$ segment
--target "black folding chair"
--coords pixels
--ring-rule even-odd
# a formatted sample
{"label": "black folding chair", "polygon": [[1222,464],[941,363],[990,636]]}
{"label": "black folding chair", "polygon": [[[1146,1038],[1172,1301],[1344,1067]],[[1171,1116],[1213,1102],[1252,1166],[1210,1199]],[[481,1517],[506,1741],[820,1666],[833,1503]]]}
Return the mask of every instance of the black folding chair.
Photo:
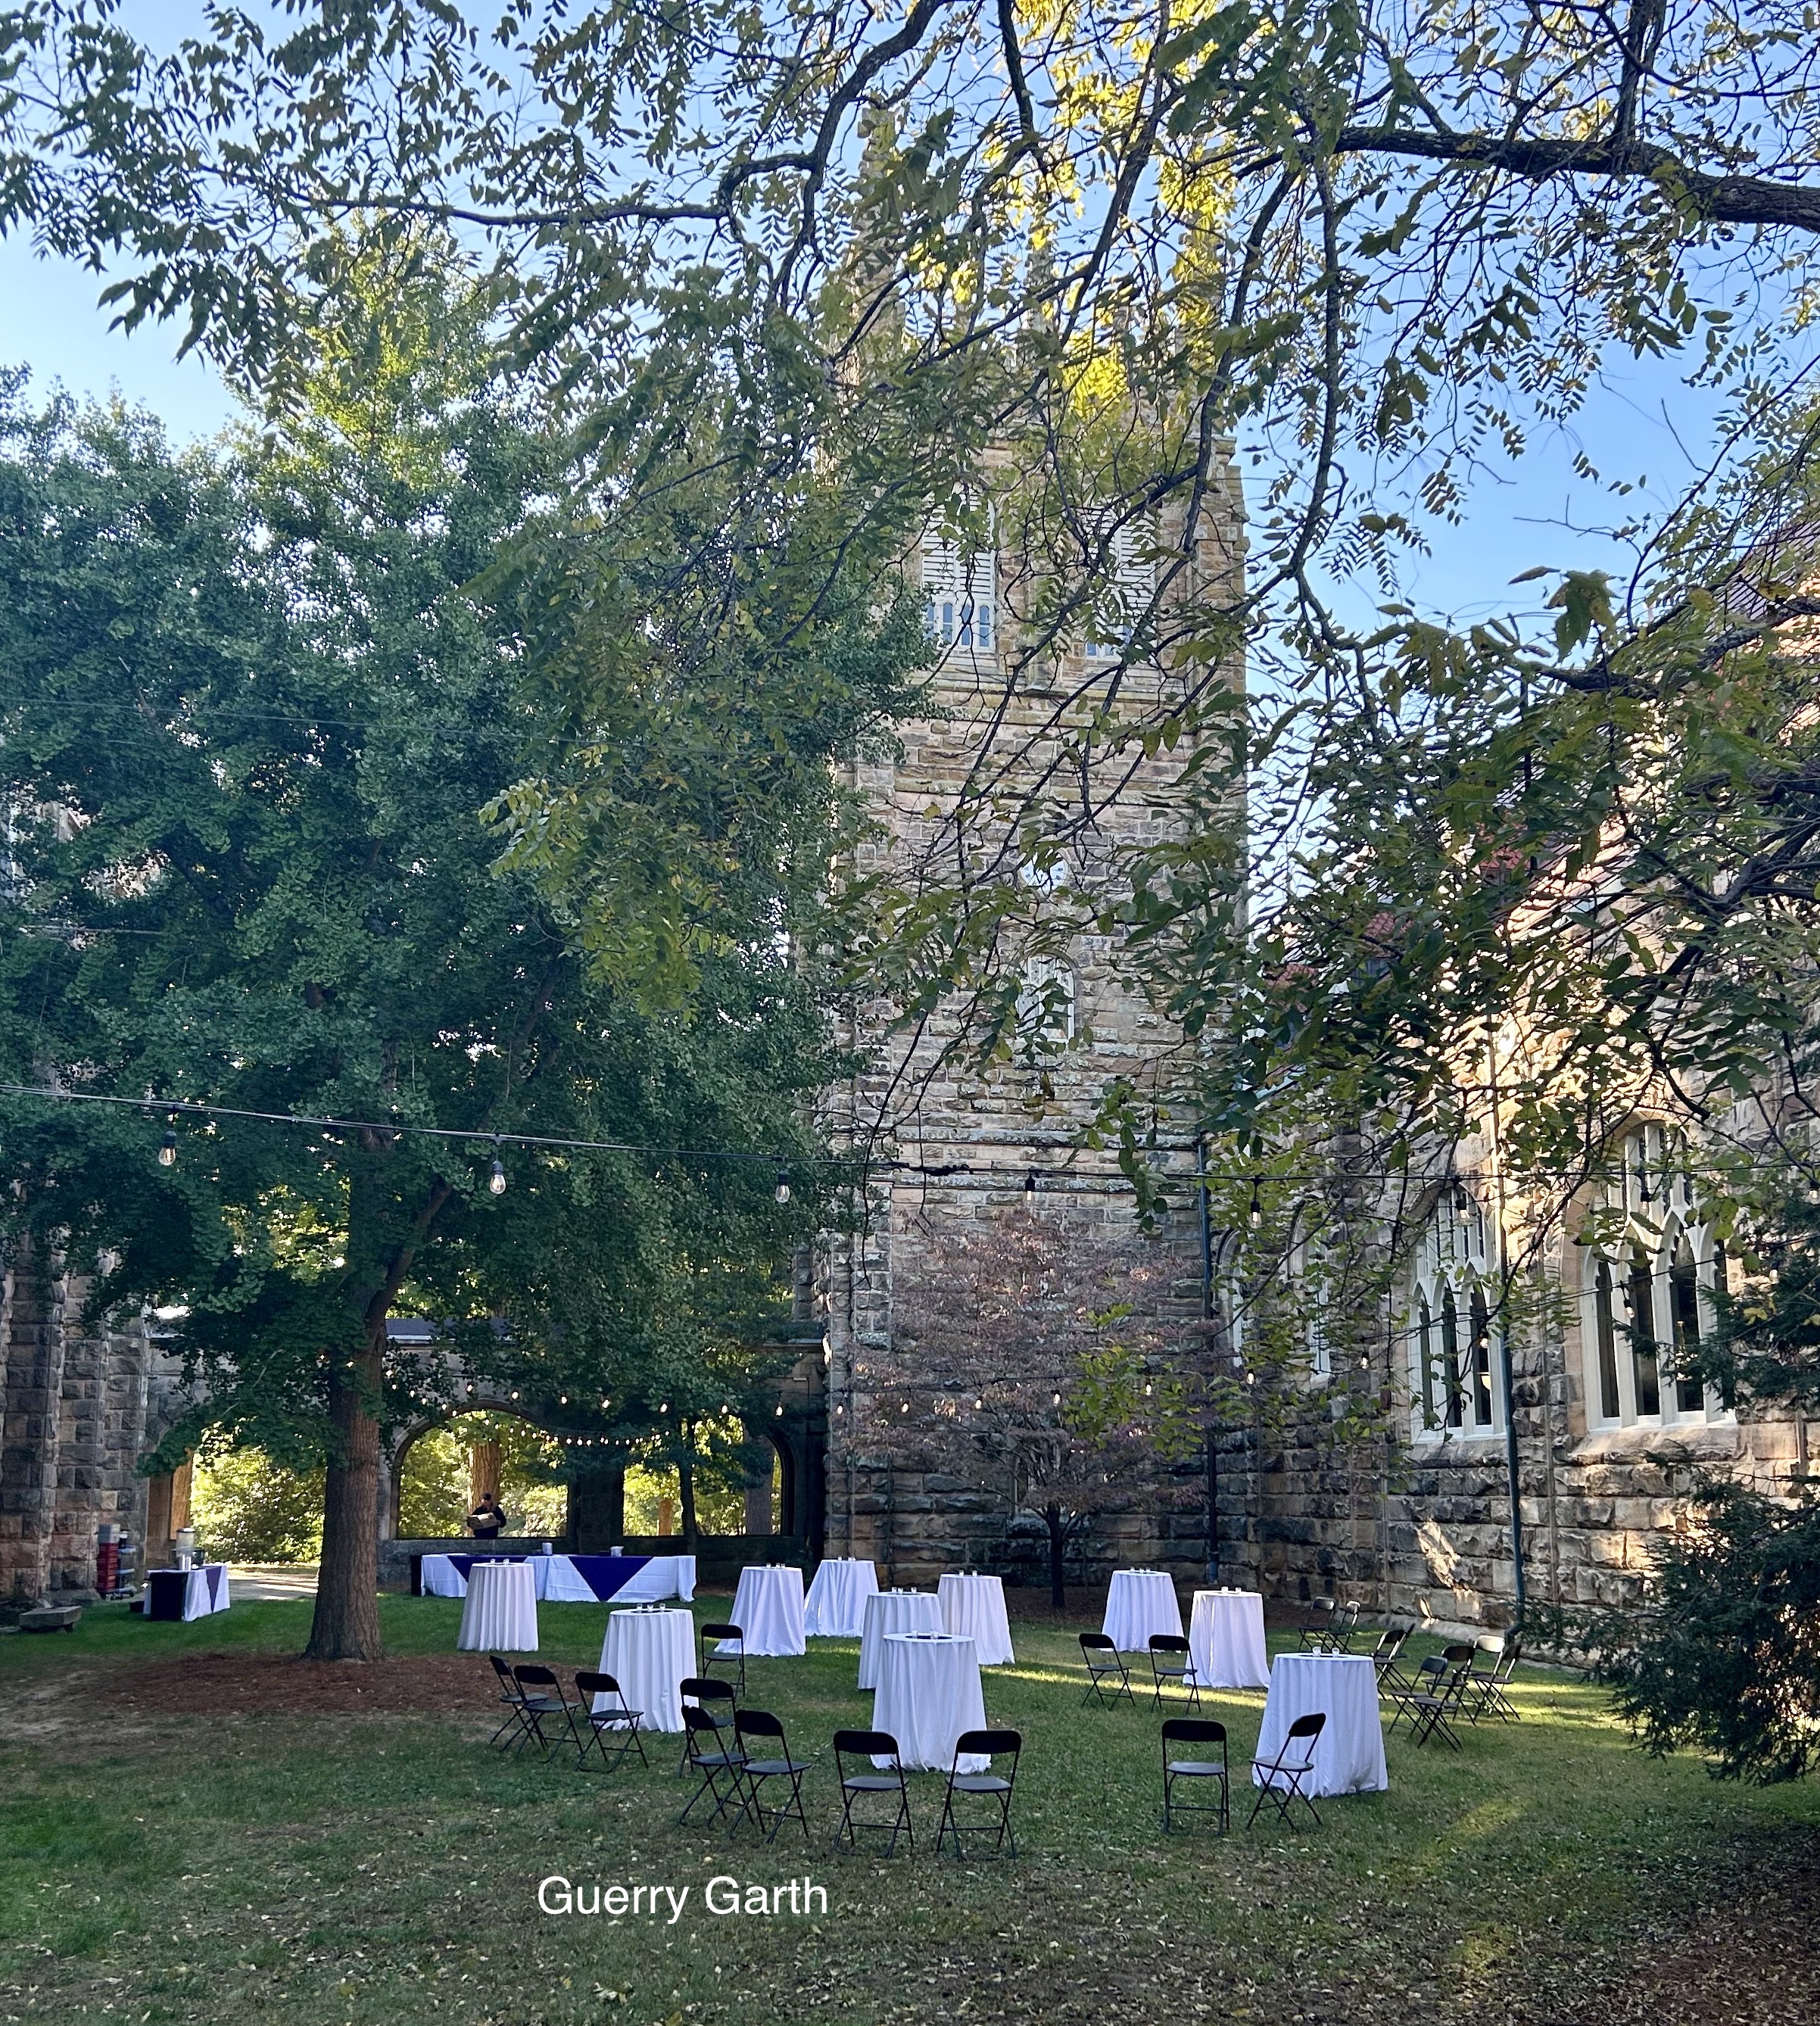
{"label": "black folding chair", "polygon": [[[794,1818],[802,1826],[806,1843],[809,1835],[802,1802],[802,1779],[809,1769],[808,1763],[795,1761],[789,1754],[783,1726],[776,1715],[761,1710],[735,1710],[735,1725],[750,1814],[757,1827],[762,1830],[768,1819],[771,1825],[765,1840],[773,1842],[783,1821]],[[780,1780],[788,1785],[790,1799],[779,1808],[767,1810],[763,1796],[764,1782]],[[778,1755],[758,1759],[751,1755],[749,1741],[754,1738],[775,1740]]]}
{"label": "black folding chair", "polygon": [[[585,1763],[591,1744],[597,1752],[606,1771],[617,1770],[635,1748],[643,1764],[649,1766],[639,1731],[643,1712],[628,1708],[617,1679],[610,1674],[593,1671],[577,1671],[575,1678],[579,1705],[572,1718],[576,1733],[578,1768]],[[610,1698],[606,1708],[595,1707],[596,1696]],[[609,1756],[609,1738],[617,1744],[617,1749]]]}
{"label": "black folding chair", "polygon": [[[893,1855],[900,1829],[913,1850],[914,1840],[906,1779],[896,1737],[886,1732],[840,1729],[833,1735],[833,1748],[842,1796],[842,1822],[835,1840],[837,1847],[843,1837],[856,1848],[858,1826],[889,1830],[886,1856]],[[872,1794],[895,1794],[897,1797],[897,1812],[892,1822],[855,1822],[853,1812],[856,1803]],[[847,1759],[857,1759],[863,1770],[850,1775],[845,1766]],[[872,1762],[884,1756],[891,1761],[889,1770],[879,1771]]]}
{"label": "black folding chair", "polygon": [[[1225,1728],[1220,1722],[1197,1718],[1172,1718],[1163,1722],[1161,1733],[1163,1762],[1163,1829],[1168,1833],[1176,1814],[1209,1813],[1215,1815],[1218,1833],[1225,1834],[1229,1828],[1229,1786]],[[1217,1782],[1218,1799],[1210,1804],[1179,1803],[1173,1799],[1174,1785],[1181,1781],[1211,1781]],[[1219,1756],[1172,1756],[1171,1746],[1206,1748],[1218,1744]]]}
{"label": "black folding chair", "polygon": [[[698,1632],[698,1676],[707,1677],[718,1668],[734,1671],[738,1695],[743,1696],[746,1688],[743,1633],[740,1627],[730,1623],[703,1623]],[[731,1653],[718,1651],[718,1641],[731,1642],[738,1649]]]}
{"label": "black folding chair", "polygon": [[1487,1707],[1506,1722],[1520,1721],[1520,1712],[1506,1693],[1521,1656],[1522,1643],[1520,1637],[1512,1635],[1506,1637],[1490,1678],[1482,1683],[1482,1693]]}
{"label": "black folding chair", "polygon": [[698,1706],[685,1704],[682,1708],[686,1741],[685,1768],[698,1776],[698,1785],[677,1820],[680,1826],[687,1823],[696,1807],[706,1798],[715,1804],[706,1821],[710,1825],[729,1813],[744,1816],[749,1812],[742,1781],[744,1757],[736,1741],[728,1744],[714,1719]]}
{"label": "black folding chair", "polygon": [[1404,1714],[1411,1718],[1411,1742],[1419,1748],[1436,1736],[1452,1748],[1458,1750],[1461,1741],[1447,1719],[1461,1687],[1466,1663],[1434,1655],[1425,1657],[1418,1667],[1417,1687],[1398,1697],[1398,1708],[1390,1729],[1393,1733]]}
{"label": "black folding chair", "polygon": [[543,1728],[545,1719],[561,1719],[563,1731],[573,1739],[574,1733],[570,1707],[554,1671],[538,1663],[515,1665],[511,1671],[522,1696],[522,1709],[528,1733],[548,1756],[558,1741],[547,1737]]}
{"label": "black folding chair", "polygon": [[1394,1685],[1382,1683],[1397,1707],[1386,1736],[1394,1735],[1404,1717],[1409,1717],[1413,1727],[1417,1715],[1417,1704],[1440,1698],[1446,1684],[1450,1664],[1439,1655],[1428,1655],[1418,1663],[1414,1676],[1407,1684]]}
{"label": "black folding chair", "polygon": [[1179,1635],[1152,1634],[1148,1641],[1148,1652],[1155,1687],[1152,1708],[1160,1707],[1163,1688],[1166,1683],[1187,1689],[1192,1707],[1199,1708],[1199,1685],[1194,1676],[1188,1640]]}
{"label": "black folding chair", "polygon": [[1311,1623],[1299,1629],[1298,1645],[1302,1650],[1326,1651],[1336,1607],[1333,1599],[1320,1598],[1313,1600],[1310,1608],[1316,1614]]}
{"label": "black folding chair", "polygon": [[1331,1622],[1326,1630],[1324,1650],[1334,1653],[1350,1652],[1351,1641],[1357,1632],[1361,1608],[1356,1602],[1336,1606]]}
{"label": "black folding chair", "polygon": [[1389,1689],[1408,1687],[1409,1684],[1400,1669],[1400,1657],[1409,1634],[1409,1627],[1391,1628],[1381,1634],[1376,1646],[1371,1655],[1380,1696]]}
{"label": "black folding chair", "polygon": [[[1104,1706],[1113,1707],[1120,1694],[1135,1705],[1126,1664],[1111,1638],[1103,1633],[1083,1632],[1078,1637],[1088,1674],[1088,1689],[1082,1699],[1082,1706],[1096,1699]],[[1105,1685],[1108,1682],[1115,1685],[1109,1698]]]}
{"label": "black folding chair", "polygon": [[1470,1673],[1477,1653],[1475,1645],[1466,1642],[1456,1642],[1443,1646],[1442,1656],[1450,1668],[1446,1691],[1453,1712],[1476,1725],[1479,1714],[1476,1696],[1470,1689]]}
{"label": "black folding chair", "polygon": [[[953,1834],[957,1858],[965,1858],[962,1832],[982,1836],[989,1829],[995,1831],[993,1848],[996,1853],[1008,1840],[1012,1857],[1019,1855],[1010,1813],[1022,1744],[1021,1734],[1016,1730],[987,1729],[963,1732],[957,1740],[948,1780],[936,1850],[939,1858],[947,1835]],[[984,1821],[964,1822],[956,1809],[957,1796],[981,1799],[997,1806],[997,1820],[989,1813]],[[984,1772],[963,1774],[959,1770],[962,1758],[981,1756],[993,1761],[1010,1757],[1009,1774],[1001,1775],[989,1768]]]}
{"label": "black folding chair", "polygon": [[[683,1678],[679,1685],[679,1696],[684,1707],[693,1704],[710,1718],[725,1741],[731,1742],[735,1737],[734,1720],[737,1702],[733,1685],[717,1679],[699,1676]],[[689,1733],[685,1730],[683,1754],[677,1771],[679,1777],[689,1769]]]}
{"label": "black folding chair", "polygon": [[1292,1809],[1296,1799],[1302,1803],[1318,1826],[1321,1822],[1311,1795],[1302,1784],[1313,1777],[1318,1742],[1328,1721],[1325,1712],[1313,1712],[1294,1719],[1275,1760],[1269,1763],[1254,1761],[1254,1770],[1263,1774],[1247,1824],[1249,1829],[1267,1800],[1291,1829],[1295,1827]]}
{"label": "black folding chair", "polygon": [[[1520,1652],[1520,1641],[1494,1634],[1481,1637],[1475,1641],[1474,1656],[1466,1677],[1464,1690],[1475,1715],[1494,1715],[1504,1723],[1517,1720],[1518,1713],[1505,1692],[1508,1645],[1515,1645]],[[1513,1668],[1514,1659],[1508,1663]]]}
{"label": "black folding chair", "polygon": [[498,1701],[506,1708],[506,1716],[489,1740],[489,1744],[508,1752],[535,1734],[526,1706],[526,1697],[515,1678],[512,1667],[502,1656],[493,1655],[488,1656],[499,1683]]}

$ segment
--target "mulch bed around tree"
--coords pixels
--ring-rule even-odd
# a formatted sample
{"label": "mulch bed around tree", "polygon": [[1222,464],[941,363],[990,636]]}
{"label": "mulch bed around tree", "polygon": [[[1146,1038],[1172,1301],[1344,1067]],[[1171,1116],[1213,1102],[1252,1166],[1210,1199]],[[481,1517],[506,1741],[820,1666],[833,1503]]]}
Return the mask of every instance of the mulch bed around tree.
{"label": "mulch bed around tree", "polygon": [[484,1656],[448,1653],[390,1658],[374,1663],[308,1662],[283,1654],[206,1652],[107,1673],[105,1693],[110,1704],[144,1713],[206,1717],[249,1714],[314,1715],[444,1713],[457,1708],[486,1715],[496,1693],[492,1671]]}

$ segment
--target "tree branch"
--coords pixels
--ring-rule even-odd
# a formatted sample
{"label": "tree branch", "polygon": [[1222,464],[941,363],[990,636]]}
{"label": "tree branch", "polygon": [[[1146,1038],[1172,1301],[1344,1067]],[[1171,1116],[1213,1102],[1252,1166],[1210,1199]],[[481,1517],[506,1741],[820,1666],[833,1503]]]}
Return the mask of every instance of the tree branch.
{"label": "tree branch", "polygon": [[1390,127],[1343,127],[1333,142],[1333,153],[1403,156],[1501,171],[1538,182],[1560,175],[1648,179],[1687,204],[1700,216],[1715,223],[1784,227],[1820,234],[1820,188],[1761,177],[1713,175],[1689,167],[1670,150],[1650,143],[1525,138],[1469,133],[1422,132]]}

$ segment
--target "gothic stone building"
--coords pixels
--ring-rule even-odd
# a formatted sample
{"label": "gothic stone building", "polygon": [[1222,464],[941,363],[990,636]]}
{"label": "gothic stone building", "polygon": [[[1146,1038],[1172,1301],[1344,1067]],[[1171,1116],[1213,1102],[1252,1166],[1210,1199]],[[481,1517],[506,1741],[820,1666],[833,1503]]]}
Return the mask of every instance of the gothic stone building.
{"label": "gothic stone building", "polygon": [[[1637,1597],[1652,1542],[1682,1523],[1695,1473],[1719,1468],[1778,1491],[1807,1468],[1807,1426],[1799,1417],[1752,1421],[1676,1377],[1675,1352],[1711,1326],[1718,1250],[1667,1174],[1658,1129],[1640,1121],[1628,1140],[1623,1186],[1590,1243],[1586,1202],[1534,1271],[1552,1296],[1505,1342],[1483,1300],[1504,1240],[1492,1201],[1439,1195],[1362,1368],[1330,1370],[1320,1343],[1289,1416],[1220,1430],[1202,1496],[1159,1481],[1095,1523],[1074,1574],[1092,1578],[1133,1560],[1254,1586],[1280,1601],[1332,1595],[1438,1626],[1508,1623],[1517,1607],[1519,1560],[1531,1604],[1622,1604]],[[888,1346],[902,1302],[960,1234],[1033,1199],[1039,1215],[1081,1236],[1128,1226],[1132,1201],[1112,1159],[1078,1144],[1111,1076],[1162,1089],[1182,1041],[1122,981],[1117,948],[1085,934],[1031,963],[1030,1021],[1056,1044],[1045,1064],[975,1067],[941,1020],[887,1041],[865,1074],[830,1097],[836,1132],[907,1164],[881,1171],[865,1228],[831,1249],[816,1293],[798,1290],[801,1324],[820,1343],[788,1379],[776,1429],[786,1471],[784,1509],[750,1523],[777,1529],[764,1551],[870,1555],[885,1582],[924,1582],[949,1565],[1037,1571],[1002,1506],[955,1480],[880,1467],[846,1441],[846,1407],[868,1347]],[[100,1527],[129,1531],[155,1565],[186,1517],[187,1473],[149,1480],[138,1460],[179,1410],[179,1379],[142,1320],[85,1321],[83,1287],[24,1247],[7,1259],[0,1318],[0,1603],[92,1594]],[[857,767],[850,783],[882,820],[873,867],[913,867],[983,756],[1037,752],[1056,694],[1114,650],[1083,639],[1051,669],[1008,682],[1008,636],[1019,622],[1020,560],[931,537],[919,559],[932,624],[941,644],[938,714],[905,732],[897,754]],[[1108,850],[1167,823],[1170,773],[1160,759],[1100,817]],[[1203,584],[1229,583],[1242,565],[1242,510],[1233,484],[1198,560]],[[602,1545],[619,1523],[614,1483],[577,1484],[570,1527],[577,1545]],[[1388,1411],[1369,1442],[1337,1443],[1336,1400],[1358,1387]],[[1187,1293],[1199,1292],[1197,1233],[1170,1232]],[[1133,669],[1126,677],[1140,702],[1166,679]],[[1138,598],[1146,565],[1134,551],[1118,558]],[[1186,1145],[1162,1155],[1185,1181],[1193,1157]],[[396,1527],[389,1482],[381,1531]],[[862,1014],[849,1039],[871,1041]]]}

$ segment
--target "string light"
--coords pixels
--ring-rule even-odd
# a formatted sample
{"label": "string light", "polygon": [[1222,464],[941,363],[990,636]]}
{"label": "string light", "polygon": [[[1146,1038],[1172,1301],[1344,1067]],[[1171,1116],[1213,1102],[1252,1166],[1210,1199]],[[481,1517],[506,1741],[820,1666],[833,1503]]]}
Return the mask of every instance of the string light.
{"label": "string light", "polygon": [[173,1114],[161,1140],[157,1155],[158,1164],[167,1170],[175,1166],[177,1158],[177,1141],[175,1129],[175,1114]]}
{"label": "string light", "polygon": [[1463,1226],[1472,1221],[1472,1207],[1471,1197],[1463,1181],[1456,1179],[1453,1187],[1453,1202],[1457,1220]]}
{"label": "string light", "polygon": [[1024,1194],[1027,1203],[1033,1199],[1037,1193],[1038,1180],[1036,1170],[1033,1168],[1026,1172],[1023,1186]]}
{"label": "string light", "polygon": [[489,1192],[496,1197],[502,1196],[507,1191],[507,1178],[501,1155],[499,1139],[496,1136],[493,1144],[495,1150],[488,1184]]}
{"label": "string light", "polygon": [[788,1204],[791,1199],[791,1189],[787,1170],[780,1164],[777,1170],[774,1194],[776,1203],[780,1205]]}
{"label": "string light", "polygon": [[1247,1215],[1250,1225],[1254,1230],[1261,1226],[1264,1219],[1264,1214],[1259,1179],[1254,1176],[1251,1179],[1251,1197]]}

